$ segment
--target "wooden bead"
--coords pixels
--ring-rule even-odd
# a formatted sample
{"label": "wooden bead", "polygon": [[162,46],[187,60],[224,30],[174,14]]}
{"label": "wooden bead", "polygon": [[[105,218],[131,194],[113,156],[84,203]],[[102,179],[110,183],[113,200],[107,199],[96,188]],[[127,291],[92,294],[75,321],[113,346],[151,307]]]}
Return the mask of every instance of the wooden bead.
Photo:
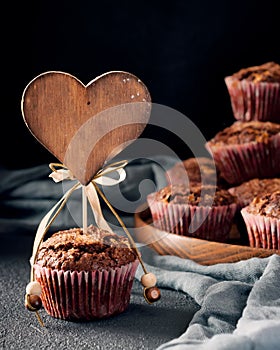
{"label": "wooden bead", "polygon": [[161,295],[160,291],[156,286],[152,286],[154,287],[146,288],[144,290],[144,296],[147,302],[150,303],[151,303],[155,302],[160,299]]}
{"label": "wooden bead", "polygon": [[28,295],[27,293],[25,300],[25,307],[30,311],[38,311],[42,306],[42,301],[40,297],[41,296],[35,295]]}
{"label": "wooden bead", "polygon": [[141,278],[141,282],[143,286],[147,288],[155,286],[157,281],[156,276],[152,273],[146,273],[148,274],[144,274]]}
{"label": "wooden bead", "polygon": [[40,283],[36,281],[33,281],[29,283],[26,287],[26,294],[33,295],[37,295],[39,296],[41,294],[42,290]]}

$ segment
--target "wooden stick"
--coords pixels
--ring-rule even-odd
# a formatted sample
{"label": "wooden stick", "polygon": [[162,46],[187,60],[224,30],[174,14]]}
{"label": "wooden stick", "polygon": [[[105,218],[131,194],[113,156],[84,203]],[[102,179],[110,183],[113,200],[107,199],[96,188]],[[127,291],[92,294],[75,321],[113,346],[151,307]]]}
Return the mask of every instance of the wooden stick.
{"label": "wooden stick", "polygon": [[82,186],[82,214],[83,228],[83,232],[86,233],[87,233],[87,198],[85,188],[85,186]]}

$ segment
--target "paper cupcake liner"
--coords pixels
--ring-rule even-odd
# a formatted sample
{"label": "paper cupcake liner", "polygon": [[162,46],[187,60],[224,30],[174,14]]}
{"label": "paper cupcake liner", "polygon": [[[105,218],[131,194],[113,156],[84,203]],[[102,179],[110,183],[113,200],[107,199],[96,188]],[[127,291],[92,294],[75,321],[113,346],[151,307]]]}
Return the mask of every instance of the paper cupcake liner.
{"label": "paper cupcake liner", "polygon": [[85,272],[54,270],[36,265],[34,265],[36,280],[41,284],[42,290],[41,296],[43,305],[47,313],[53,317],[71,321],[80,320],[89,320],[108,317],[122,312],[128,307],[134,278],[139,261],[135,260],[134,262],[114,269],[99,271]]}
{"label": "paper cupcake liner", "polygon": [[245,207],[241,211],[248,233],[249,243],[251,247],[259,248],[274,249],[280,250],[280,219],[268,217],[260,215],[256,215],[249,213]]}
{"label": "paper cupcake liner", "polygon": [[268,178],[278,176],[280,172],[280,134],[272,136],[267,142],[252,142],[238,145],[218,146],[214,146],[209,142],[206,143],[206,147],[212,154],[217,166],[219,169],[223,177],[229,184],[236,185],[254,178]]}
{"label": "paper cupcake liner", "polygon": [[235,119],[243,121],[249,121],[254,120],[265,121],[280,122],[280,83],[263,82],[255,83],[244,80],[240,81],[230,76],[225,78],[225,82],[229,93],[233,112]]}
{"label": "paper cupcake liner", "polygon": [[225,242],[229,237],[230,230],[237,206],[237,204],[233,203],[227,206],[215,206],[211,207],[195,206],[184,204],[169,204],[154,200],[154,195],[150,194],[147,198],[148,205],[149,205],[153,221],[153,225],[157,228],[164,231],[180,235],[221,242]]}

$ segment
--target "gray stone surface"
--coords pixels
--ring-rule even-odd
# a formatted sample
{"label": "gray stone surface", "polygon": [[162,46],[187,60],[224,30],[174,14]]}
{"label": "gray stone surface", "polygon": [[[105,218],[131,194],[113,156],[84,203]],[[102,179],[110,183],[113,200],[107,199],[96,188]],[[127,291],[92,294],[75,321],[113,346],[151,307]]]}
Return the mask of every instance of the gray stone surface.
{"label": "gray stone surface", "polygon": [[136,279],[134,283],[129,308],[121,314],[108,319],[88,322],[69,322],[51,317],[43,309],[39,312],[45,323],[44,329],[40,326],[35,315],[25,309],[24,304],[25,287],[29,280],[30,267],[29,263],[31,239],[27,237],[21,238],[17,236],[16,240],[3,239],[0,250],[0,348],[9,350],[16,349],[95,349],[99,350],[124,349],[156,349],[159,345],[177,337],[184,332],[193,315],[200,307],[187,295],[173,290],[161,289],[162,298],[154,304],[150,305],[144,300],[140,283]]}

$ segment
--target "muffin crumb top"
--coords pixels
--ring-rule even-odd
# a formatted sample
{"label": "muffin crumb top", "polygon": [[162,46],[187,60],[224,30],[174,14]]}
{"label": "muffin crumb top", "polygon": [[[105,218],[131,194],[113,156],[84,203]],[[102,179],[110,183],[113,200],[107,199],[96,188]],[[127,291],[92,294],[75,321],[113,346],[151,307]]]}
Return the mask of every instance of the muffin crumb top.
{"label": "muffin crumb top", "polygon": [[229,205],[236,202],[237,198],[231,194],[226,190],[213,185],[206,185],[202,186],[199,184],[194,184],[189,187],[184,185],[178,185],[170,185],[165,187],[154,194],[156,200],[172,204],[184,204],[195,205],[212,206]]}
{"label": "muffin crumb top", "polygon": [[99,229],[97,226],[90,225],[85,234],[81,228],[73,228],[68,230],[58,231],[45,241],[41,243],[38,254],[36,264],[53,269],[63,270],[87,271],[100,270],[119,267],[135,260],[136,260],[136,254],[133,248],[131,248],[128,239],[124,236],[120,236],[114,233]]}
{"label": "muffin crumb top", "polygon": [[188,181],[194,183],[199,183],[203,181],[206,181],[210,183],[215,184],[219,179],[219,172],[215,165],[214,161],[212,159],[204,157],[192,157],[180,162],[176,163],[173,167],[167,170],[167,178],[170,183],[171,184],[175,183],[179,181],[184,181],[184,182]]}
{"label": "muffin crumb top", "polygon": [[268,217],[280,219],[280,190],[270,193],[268,193],[262,196],[258,196],[254,198],[252,202],[246,207],[247,211],[252,214],[262,215]]}
{"label": "muffin crumb top", "polygon": [[233,124],[217,133],[209,142],[209,144],[222,146],[220,145],[242,144],[252,142],[267,142],[271,137],[275,135],[280,134],[280,124],[269,122],[253,121],[245,122],[239,121],[233,122]]}
{"label": "muffin crumb top", "polygon": [[237,197],[239,202],[242,207],[248,205],[255,197],[259,196],[276,191],[280,188],[280,178],[266,178],[264,179],[254,178],[243,183],[237,186],[229,188],[229,192]]}
{"label": "muffin crumb top", "polygon": [[232,75],[232,77],[233,77],[241,81],[241,80],[245,80],[250,81],[254,83],[265,82],[275,82],[280,83],[280,65],[275,62],[271,61],[272,62],[263,63],[265,64],[249,67],[240,69],[240,70]]}

